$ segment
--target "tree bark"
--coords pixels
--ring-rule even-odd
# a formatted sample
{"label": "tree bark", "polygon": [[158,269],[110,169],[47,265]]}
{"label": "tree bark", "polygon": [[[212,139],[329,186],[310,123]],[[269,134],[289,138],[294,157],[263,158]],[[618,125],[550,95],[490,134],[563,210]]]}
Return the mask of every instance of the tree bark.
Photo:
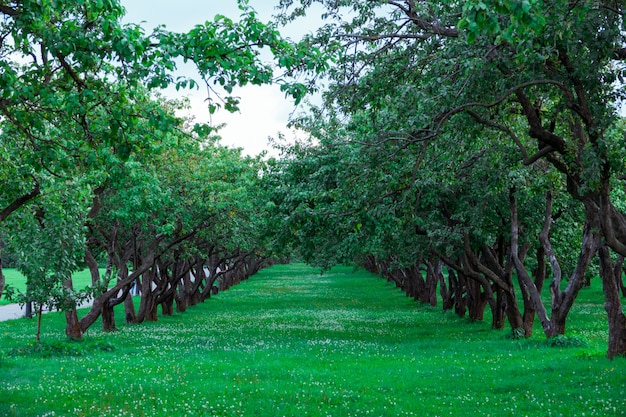
{"label": "tree bark", "polygon": [[140,323],[144,321],[158,321],[157,305],[155,292],[158,288],[158,286],[155,282],[156,276],[155,267],[146,270],[142,276],[142,290],[139,309],[136,318],[136,323]]}
{"label": "tree bark", "polygon": [[607,357],[611,359],[617,356],[626,356],[626,317],[623,312],[620,296],[620,290],[615,276],[609,249],[607,245],[602,245],[598,251],[600,260],[600,273],[603,285],[603,290],[605,297],[605,309],[608,315],[609,335]]}
{"label": "tree bark", "polygon": [[125,319],[127,324],[135,323],[136,319],[136,315],[133,297],[129,290],[129,292],[124,299],[124,305]]}
{"label": "tree bark", "polygon": [[174,313],[174,294],[172,294],[168,296],[160,303],[161,307],[161,311],[163,316],[172,316]]}
{"label": "tree bark", "polygon": [[15,211],[36,197],[41,193],[39,184],[33,176],[34,185],[33,189],[29,192],[19,197],[14,200],[7,206],[0,210],[0,224],[10,215]]}
{"label": "tree bark", "polygon": [[5,277],[3,273],[2,262],[2,257],[0,252],[0,296],[1,298],[4,291],[5,283]]}
{"label": "tree bark", "polygon": [[487,297],[485,292],[481,291],[481,284],[477,281],[473,279],[468,279],[466,284],[467,286],[467,306],[469,314],[469,318],[474,321],[480,321],[484,320],[484,313],[486,308],[488,304]]}
{"label": "tree bark", "polygon": [[[524,333],[525,337],[531,337],[533,332],[533,325],[535,320],[536,312],[535,306],[532,301],[530,293],[527,288],[523,283],[519,275],[518,278],[522,294],[524,307],[523,324]],[[537,268],[532,272],[534,280],[534,285],[540,295],[541,294],[545,280],[547,269],[546,270],[545,253],[543,247],[539,247],[536,252],[537,262]]]}
{"label": "tree bark", "polygon": [[615,264],[614,268],[614,272],[617,283],[622,293],[622,297],[626,297],[626,286],[624,283],[624,275],[623,271],[624,261],[624,256],[619,256]]}
{"label": "tree bark", "polygon": [[110,304],[110,300],[107,300],[102,307],[102,326],[104,332],[113,332],[117,330],[115,321],[114,310],[114,306]]}
{"label": "tree bark", "polygon": [[550,317],[548,317],[546,308],[541,298],[540,291],[531,278],[518,254],[519,223],[517,217],[517,205],[513,193],[511,193],[510,200],[512,225],[511,256],[520,280],[521,284],[528,292],[547,338],[565,334],[567,316],[573,304],[584,284],[584,276],[591,261],[597,252],[599,241],[599,237],[597,233],[599,229],[599,219],[593,204],[585,204],[585,221],[580,251],[576,268],[570,277],[568,284],[564,291],[560,289],[561,277],[561,269],[550,242],[549,233],[552,220],[552,196],[549,192],[546,197],[546,212],[544,226],[539,236],[544,251],[552,267],[553,277],[550,287],[552,304]]}
{"label": "tree bark", "polygon": [[437,306],[437,285],[439,281],[439,277],[436,272],[435,267],[439,259],[432,259],[427,262],[427,271],[425,285],[425,301],[432,306]]}
{"label": "tree bark", "polygon": [[438,260],[435,270],[437,276],[439,280],[440,290],[440,295],[442,299],[443,311],[451,310],[454,306],[454,296],[452,280],[448,274],[448,284],[446,284],[446,280],[443,271],[443,262],[440,260]]}
{"label": "tree bark", "polygon": [[458,272],[458,276],[452,268],[448,268],[448,275],[451,280],[453,289],[454,305],[455,313],[460,317],[465,317],[467,310],[467,279],[462,272]]}
{"label": "tree bark", "polygon": [[[79,324],[79,322],[75,303],[73,301],[71,305],[66,305],[64,309],[65,310],[66,326],[65,332],[67,337],[72,340],[79,340],[82,338],[83,332]],[[73,292],[73,287],[72,278],[70,277],[64,282],[63,287],[67,289],[71,292]]]}
{"label": "tree bark", "polygon": [[92,286],[97,286],[100,282],[100,273],[97,262],[90,250],[87,247],[85,250],[85,262],[90,272]]}

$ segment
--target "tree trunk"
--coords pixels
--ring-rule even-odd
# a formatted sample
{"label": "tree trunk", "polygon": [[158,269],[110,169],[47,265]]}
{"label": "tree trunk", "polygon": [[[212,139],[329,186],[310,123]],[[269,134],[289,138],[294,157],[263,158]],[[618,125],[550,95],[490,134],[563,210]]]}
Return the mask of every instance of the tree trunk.
{"label": "tree trunk", "polygon": [[173,294],[165,298],[161,304],[162,315],[165,316],[172,316],[174,312],[174,296]]}
{"label": "tree trunk", "polygon": [[102,324],[104,332],[112,332],[117,330],[115,321],[114,312],[114,307],[109,300],[102,306]]}
{"label": "tree trunk", "polygon": [[191,298],[191,294],[192,286],[190,279],[190,272],[187,272],[178,284],[176,292],[174,294],[174,300],[176,304],[176,311],[181,313],[186,311],[188,306],[188,302]]}
{"label": "tree trunk", "polygon": [[467,279],[462,272],[458,272],[458,277],[455,273],[453,269],[448,268],[448,273],[451,284],[452,282],[452,287],[455,313],[460,317],[465,317],[467,310]]}
{"label": "tree trunk", "polygon": [[474,321],[482,321],[484,318],[484,312],[487,306],[488,302],[487,298],[485,293],[481,291],[481,284],[477,281],[473,279],[467,279],[466,286],[467,284],[467,306],[469,313],[469,318]]}
{"label": "tree trunk", "polygon": [[41,338],[41,328],[43,312],[43,305],[38,305],[37,312],[37,321],[36,338],[36,342],[40,344]]}
{"label": "tree trunk", "polygon": [[156,294],[154,294],[155,285],[154,280],[155,268],[151,268],[142,274],[142,290],[139,308],[136,319],[136,323],[140,323],[144,321],[157,321],[158,317],[156,299]]}
{"label": "tree trunk", "polygon": [[444,311],[451,310],[454,306],[454,300],[453,285],[450,278],[450,274],[448,277],[448,285],[446,284],[446,280],[443,271],[443,261],[439,260],[436,267],[436,274],[439,280],[440,290],[440,295],[442,299],[443,309]]}
{"label": "tree trunk", "polygon": [[[80,327],[75,303],[72,300],[71,304],[64,306],[66,322],[66,327],[65,332],[67,337],[72,340],[81,340],[83,333]],[[63,287],[73,293],[73,285],[71,277],[64,282]]]}
{"label": "tree trunk", "polygon": [[496,288],[495,295],[495,307],[492,311],[492,328],[495,329],[500,330],[504,328],[507,309],[507,299],[504,290],[500,288]]}
{"label": "tree trunk", "polygon": [[437,283],[439,282],[439,278],[436,272],[435,267],[438,260],[432,258],[428,265],[425,286],[425,300],[432,306],[437,306]]}
{"label": "tree trunk", "polygon": [[2,261],[1,252],[0,255],[0,296],[1,298],[4,291],[5,283],[5,277],[3,274],[2,265]]}
{"label": "tree trunk", "polygon": [[91,278],[91,282],[93,287],[97,286],[100,282],[100,274],[97,262],[93,255],[89,249],[85,249],[85,256],[84,258],[90,272]]}
{"label": "tree trunk", "polygon": [[584,277],[590,262],[597,252],[599,240],[598,232],[599,228],[599,217],[595,205],[591,202],[585,203],[585,221],[580,251],[576,268],[569,278],[569,282],[565,290],[559,289],[562,277],[559,263],[550,242],[550,228],[552,221],[552,195],[550,191],[546,196],[546,206],[544,226],[539,236],[546,257],[551,266],[553,278],[550,286],[552,305],[550,318],[540,294],[540,289],[536,284],[543,285],[542,278],[533,282],[518,254],[518,247],[519,225],[517,215],[517,204],[513,193],[510,194],[511,220],[512,227],[511,238],[511,257],[520,280],[520,285],[528,290],[528,295],[542,325],[545,334],[548,338],[565,333],[567,315],[584,284]]}
{"label": "tree trunk", "polygon": [[126,323],[129,324],[134,323],[136,320],[136,315],[133,297],[131,293],[129,292],[126,296],[124,300],[124,307]]}
{"label": "tree trunk", "polygon": [[[523,297],[524,310],[523,321],[524,337],[531,337],[533,332],[533,326],[536,314],[536,310],[533,302],[532,301],[530,293],[518,275],[518,279]],[[541,294],[545,279],[547,270],[546,267],[545,252],[543,247],[539,247],[536,252],[537,262],[537,268],[532,271],[534,281],[534,285],[538,293]]]}
{"label": "tree trunk", "polygon": [[24,318],[32,319],[33,317],[33,305],[30,301],[25,304],[24,313]]}
{"label": "tree trunk", "polygon": [[65,332],[67,337],[72,340],[78,340],[82,339],[83,332],[80,327],[78,318],[76,308],[73,308],[65,312],[66,322],[66,328]]}
{"label": "tree trunk", "polygon": [[626,286],[625,286],[623,277],[624,256],[619,256],[615,264],[614,268],[614,272],[615,276],[618,286],[620,289],[623,297],[626,297]]}
{"label": "tree trunk", "polygon": [[623,312],[620,296],[620,290],[615,276],[608,246],[604,245],[599,248],[600,268],[600,273],[603,285],[603,290],[605,297],[605,309],[608,315],[609,337],[607,355],[611,359],[617,356],[626,356],[626,318]]}
{"label": "tree trunk", "polygon": [[405,276],[407,281],[411,283],[411,286],[413,290],[412,296],[414,300],[419,301],[424,304],[428,302],[428,293],[424,278],[418,264],[413,267],[405,269]]}

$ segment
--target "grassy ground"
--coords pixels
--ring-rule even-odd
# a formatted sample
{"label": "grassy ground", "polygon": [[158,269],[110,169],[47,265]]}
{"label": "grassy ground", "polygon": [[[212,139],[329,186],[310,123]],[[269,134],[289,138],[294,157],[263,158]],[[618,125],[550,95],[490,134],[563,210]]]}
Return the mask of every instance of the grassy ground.
{"label": "grassy ground", "polygon": [[0,416],[475,416],[626,416],[626,360],[605,360],[606,330],[599,288],[585,289],[572,315],[569,328],[576,337],[548,346],[540,335],[529,340],[510,340],[506,332],[492,331],[488,323],[473,323],[432,307],[417,305],[378,277],[340,267],[322,276],[301,264],[268,269],[244,283],[186,312],[138,326],[123,326],[115,334],[102,334],[95,325],[82,343],[64,342],[62,316],[56,312],[44,317],[44,345],[35,356],[20,353],[32,349],[35,323],[21,319],[0,324]]}
{"label": "grassy ground", "polygon": [[[26,288],[26,279],[18,270],[11,268],[6,268],[2,270],[6,280],[6,283],[18,290],[24,292]],[[91,285],[91,276],[89,270],[85,268],[85,270],[77,272],[73,275],[73,284],[75,289],[79,290]],[[12,303],[4,297],[3,294],[0,294],[0,306]],[[100,274],[104,274],[104,269],[102,269]]]}

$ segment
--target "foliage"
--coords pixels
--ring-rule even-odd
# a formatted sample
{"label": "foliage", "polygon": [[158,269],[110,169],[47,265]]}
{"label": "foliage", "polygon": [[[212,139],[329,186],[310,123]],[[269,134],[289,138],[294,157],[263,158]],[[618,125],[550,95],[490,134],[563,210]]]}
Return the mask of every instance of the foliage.
{"label": "foliage", "polygon": [[579,336],[573,336],[557,335],[556,337],[550,338],[545,341],[546,345],[553,348],[558,348],[581,347],[587,347],[588,343],[585,339]]}
{"label": "foliage", "polygon": [[[306,248],[321,246],[333,262],[333,253],[359,258],[360,249],[404,276],[411,259],[418,265],[434,251],[447,265],[480,283],[483,295],[493,309],[497,301],[490,288],[509,297],[508,306],[515,305],[511,263],[520,277],[543,262],[540,249],[549,252],[553,287],[558,288],[551,301],[552,325],[545,308],[538,308],[546,333],[563,331],[566,314],[578,294],[586,274],[598,269],[591,261],[602,244],[623,256],[626,252],[625,213],[619,211],[623,174],[623,122],[616,112],[624,98],[624,46],[623,5],[596,1],[577,3],[554,1],[380,2],[350,3],[323,0],[307,2],[283,0],[281,4],[285,21],[297,20],[315,4],[323,8],[328,22],[309,39],[335,60],[325,80],[324,103],[296,122],[319,142],[292,160],[293,169],[304,166],[319,174],[332,169],[332,178],[349,178],[336,184],[318,183],[296,187],[296,195],[309,204],[311,223],[298,224],[296,233],[309,232],[300,244]],[[609,356],[626,353],[624,318],[619,294],[614,286],[610,265],[599,272],[605,284],[612,333]],[[528,311],[543,303],[538,289],[524,298]],[[313,206],[310,199],[321,193],[340,197]],[[537,239],[543,225],[555,226],[545,239]],[[333,215],[341,218],[334,230],[323,221]],[[546,196],[554,196],[555,210],[545,211]],[[513,212],[518,197],[523,199],[524,212]],[[571,284],[561,291],[561,272],[565,273]],[[326,152],[334,153],[333,159],[315,156]],[[365,198],[353,197],[353,189]],[[533,287],[527,281],[520,289]],[[401,277],[397,285],[406,286]]]}
{"label": "foliage", "polygon": [[[122,24],[124,9],[117,0],[90,2],[79,0],[62,0],[50,2],[9,2],[0,6],[0,155],[1,159],[0,226],[30,283],[18,300],[72,311],[82,294],[71,290],[71,273],[93,260],[108,258],[119,273],[127,273],[131,260],[137,274],[157,269],[156,262],[194,262],[210,244],[229,254],[221,261],[236,271],[234,258],[250,267],[252,257],[261,258],[260,221],[254,222],[254,199],[247,192],[256,186],[260,162],[242,158],[239,152],[216,145],[213,126],[195,125],[174,116],[181,105],[160,99],[158,91],[173,84],[176,88],[197,88],[198,81],[176,76],[176,61],[193,61],[208,92],[208,110],[212,113],[221,107],[230,112],[239,109],[234,89],[240,85],[276,83],[298,102],[309,88],[285,76],[297,70],[312,75],[326,68],[326,58],[310,45],[296,45],[282,38],[274,23],[262,23],[246,1],[238,1],[241,16],[237,22],[220,15],[184,33],[172,33],[160,25],[147,34],[138,24]],[[124,295],[132,279],[100,277],[92,261],[92,294],[97,300],[93,314],[79,325],[75,315],[68,315],[68,332],[78,339],[103,306],[117,289]],[[260,52],[269,48],[276,64],[267,63]],[[134,244],[133,259],[119,247]],[[170,288],[177,288],[177,281],[170,282]]]}
{"label": "foliage", "polygon": [[[6,277],[6,285],[5,291],[10,289],[24,293],[26,290],[26,277],[20,273],[17,269],[10,268],[2,270]],[[88,270],[86,269],[75,272],[72,276],[74,287],[78,290],[85,290],[91,286],[91,277]],[[9,304],[8,297],[3,296],[0,300],[0,306],[2,305]],[[101,273],[105,273],[105,269],[101,269]]]}

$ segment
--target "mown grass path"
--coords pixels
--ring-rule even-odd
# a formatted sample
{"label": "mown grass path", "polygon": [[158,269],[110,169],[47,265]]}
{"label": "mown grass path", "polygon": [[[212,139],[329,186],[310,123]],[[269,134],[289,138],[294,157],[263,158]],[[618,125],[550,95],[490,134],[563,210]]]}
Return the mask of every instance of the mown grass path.
{"label": "mown grass path", "polygon": [[472,323],[436,308],[420,306],[381,279],[367,273],[339,267],[324,275],[301,264],[266,269],[250,280],[182,314],[137,326],[124,326],[113,335],[91,330],[84,342],[73,347],[62,341],[63,318],[56,312],[44,318],[44,340],[67,351],[47,357],[28,357],[8,352],[33,340],[33,323],[22,320],[0,323],[0,416],[334,416],[626,416],[626,360],[606,361],[598,330],[588,330],[589,347],[580,348],[548,348],[540,338],[513,342],[484,323]]}

